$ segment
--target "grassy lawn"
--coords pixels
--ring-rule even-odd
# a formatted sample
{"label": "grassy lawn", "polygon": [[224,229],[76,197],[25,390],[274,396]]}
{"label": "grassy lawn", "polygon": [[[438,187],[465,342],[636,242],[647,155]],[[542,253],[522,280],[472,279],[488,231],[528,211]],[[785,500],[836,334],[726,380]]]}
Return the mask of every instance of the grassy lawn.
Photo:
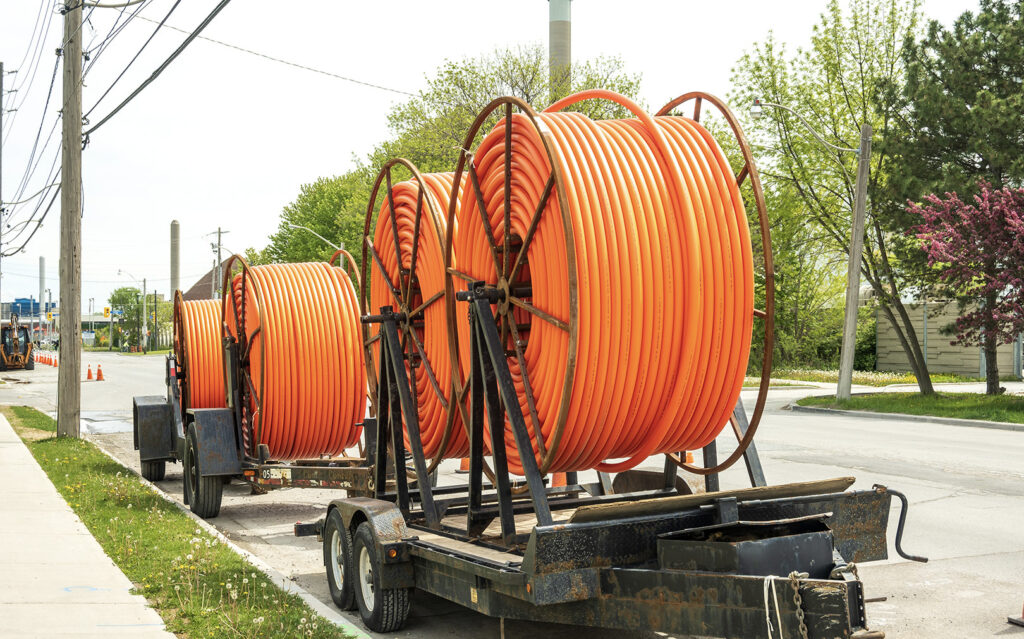
{"label": "grassy lawn", "polygon": [[[771,380],[769,388],[788,387],[803,387],[806,385],[795,382]],[[746,377],[743,384],[743,388],[756,388],[760,386],[760,377]]]}
{"label": "grassy lawn", "polygon": [[[894,384],[917,384],[916,379],[912,373],[885,372],[879,371],[853,371],[853,384],[882,387]],[[829,383],[838,383],[838,370],[782,369],[772,370],[772,376],[783,379]],[[933,383],[947,383],[984,382],[984,378],[972,377],[966,377],[952,374],[936,373],[930,376]],[[1002,378],[1003,381],[1015,381],[1015,377],[1010,376]]]}
{"label": "grassy lawn", "polygon": [[923,396],[918,393],[880,393],[868,395],[857,396],[837,403],[834,396],[808,397],[798,401],[797,405],[892,413],[898,413],[1016,423],[1024,423],[1024,397],[1017,395],[988,396],[980,393],[939,393],[934,396]]}
{"label": "grassy lawn", "polygon": [[40,437],[56,430],[53,419],[26,407],[3,407],[4,412],[62,496],[75,511],[106,552],[135,585],[136,592],[144,596],[162,617],[169,631],[190,639],[213,637],[267,638],[294,637],[322,638],[344,636],[338,628],[318,616],[297,596],[285,593],[266,576],[197,525],[191,519],[86,440]]}

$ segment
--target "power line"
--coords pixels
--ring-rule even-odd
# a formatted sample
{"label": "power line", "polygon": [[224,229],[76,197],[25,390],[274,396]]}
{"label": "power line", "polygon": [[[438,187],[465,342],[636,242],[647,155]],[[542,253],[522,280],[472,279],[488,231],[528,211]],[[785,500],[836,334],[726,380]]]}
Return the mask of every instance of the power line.
{"label": "power line", "polygon": [[[356,79],[278,58],[222,41],[200,35],[199,38],[219,45],[289,66],[364,86],[403,95],[414,96],[417,94]],[[189,33],[185,30],[169,25],[163,25],[168,29],[184,33]],[[157,23],[152,19],[140,16],[140,19],[150,22]]]}
{"label": "power line", "polygon": [[[39,125],[24,172],[18,187],[14,200],[21,200],[27,187],[31,167],[36,155],[37,150],[52,95],[56,77],[60,63],[60,58],[59,54],[56,58],[45,103]],[[15,204],[19,202],[11,202],[10,204]]]}
{"label": "power line", "polygon": [[58,185],[55,190],[49,204],[30,235],[18,248],[13,251],[0,253],[4,257],[8,257],[17,253],[24,249],[34,236],[39,229],[60,193],[61,189],[61,185]]}
{"label": "power line", "polygon": [[59,185],[59,181],[48,185],[27,198],[20,201],[14,202],[6,202],[1,204],[13,205],[16,204],[21,204],[31,200],[40,195],[49,189],[55,186]]}
{"label": "power line", "polygon": [[83,136],[87,141],[90,134],[98,129],[115,115],[157,78],[163,71],[200,33],[231,0],[222,0],[203,21],[167,59],[152,73],[150,77],[135,89],[131,94],[94,126],[84,132]]}
{"label": "power line", "polygon": [[12,131],[19,112],[26,101],[40,64],[42,58],[40,57],[52,24],[53,12],[49,12],[44,26],[40,34],[38,41],[34,46],[32,55],[28,63],[29,69],[19,69],[19,82],[12,91],[21,94],[21,100],[12,97],[11,105],[17,103],[10,118],[4,122],[5,135]]}
{"label": "power line", "polygon": [[154,38],[166,21],[173,13],[179,5],[182,0],[176,0],[175,2],[153,32],[131,59],[122,71],[89,110],[85,114],[86,119],[90,115],[123,77]]}
{"label": "power line", "polygon": [[[142,4],[134,9],[125,22],[119,26],[120,20],[124,15],[126,7],[122,7],[109,31],[100,44],[89,51],[98,51],[90,60],[88,65],[83,73],[82,82],[87,77],[96,63],[109,46],[144,8],[147,4]],[[58,125],[61,121],[61,114],[68,105],[68,101],[65,101],[61,110],[58,112],[47,138],[30,172],[23,188],[27,188],[27,184],[35,174],[46,150],[49,146]],[[47,182],[52,182],[59,173],[59,169],[55,170],[57,160],[60,156],[59,146],[54,155],[50,170],[50,178]],[[26,223],[31,223],[35,216],[40,210],[42,202],[40,201]],[[19,209],[14,208],[7,214],[12,217]],[[143,0],[144,3],[151,0]]]}

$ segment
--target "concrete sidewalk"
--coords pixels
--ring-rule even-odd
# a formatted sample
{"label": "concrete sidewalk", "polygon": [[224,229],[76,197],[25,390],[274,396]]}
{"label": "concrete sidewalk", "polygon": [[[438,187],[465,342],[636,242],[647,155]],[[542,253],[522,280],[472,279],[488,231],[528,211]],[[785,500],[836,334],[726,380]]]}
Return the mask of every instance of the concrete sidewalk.
{"label": "concrete sidewalk", "polygon": [[0,611],[0,634],[4,637],[101,637],[122,636],[173,639],[174,635],[166,630],[160,617],[141,596],[131,594],[132,583],[110,559],[60,495],[4,416],[0,414],[0,483],[6,492],[0,502]]}

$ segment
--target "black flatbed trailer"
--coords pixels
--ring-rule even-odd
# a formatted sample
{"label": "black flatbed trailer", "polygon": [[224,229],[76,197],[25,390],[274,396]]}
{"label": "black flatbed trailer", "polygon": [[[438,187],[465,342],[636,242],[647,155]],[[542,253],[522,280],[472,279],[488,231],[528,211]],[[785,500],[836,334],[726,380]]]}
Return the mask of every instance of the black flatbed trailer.
{"label": "black flatbed trailer", "polygon": [[[184,375],[173,353],[166,357],[165,380],[167,391],[165,396],[137,396],[133,398],[133,422],[134,446],[139,452],[143,477],[152,481],[163,480],[166,463],[182,462],[184,469],[184,499],[194,512],[205,519],[219,515],[224,483],[235,477],[250,484],[257,493],[288,487],[343,489],[353,496],[373,494],[373,472],[365,457],[311,459],[282,462],[271,459],[266,445],[258,445],[252,455],[245,444],[252,439],[245,435],[240,414],[240,392],[234,375],[228,386],[229,408],[199,409],[183,407],[179,383]],[[229,341],[224,356],[235,365],[228,368],[237,370],[237,347]]]}
{"label": "black flatbed trailer", "polygon": [[[523,451],[529,445],[524,421],[513,402],[514,390],[491,310],[493,292],[476,287],[462,297],[470,302],[473,411],[470,427],[470,474],[466,486],[411,486],[399,472],[393,482],[376,481],[372,496],[354,496],[331,501],[322,520],[295,525],[295,535],[319,537],[332,598],[342,610],[358,609],[365,625],[375,632],[393,632],[404,624],[414,587],[487,615],[502,618],[723,638],[878,639],[885,633],[868,629],[858,563],[888,558],[886,534],[893,495],[903,503],[894,545],[907,560],[927,561],[903,552],[901,542],[908,501],[901,493],[881,486],[852,492],[853,477],[766,487],[755,449],[749,447],[744,456],[753,486],[747,489],[718,491],[718,475],[705,476],[705,493],[691,494],[687,483],[678,481],[676,465],[666,462],[665,473],[630,471],[586,485],[570,472],[566,487],[549,487],[530,462],[532,454],[524,455],[525,484],[516,485],[507,473],[502,447],[495,445],[493,482],[484,482],[482,436],[498,443],[508,420]],[[381,351],[376,420],[367,420],[366,429],[380,445],[367,450],[378,478],[395,459],[406,460],[402,425],[408,431],[413,475],[424,476],[428,468],[418,437],[418,424],[398,332],[405,315],[387,308],[363,321],[381,324]],[[704,449],[706,467],[716,466],[715,446]],[[634,490],[619,494],[612,488],[624,477]]]}

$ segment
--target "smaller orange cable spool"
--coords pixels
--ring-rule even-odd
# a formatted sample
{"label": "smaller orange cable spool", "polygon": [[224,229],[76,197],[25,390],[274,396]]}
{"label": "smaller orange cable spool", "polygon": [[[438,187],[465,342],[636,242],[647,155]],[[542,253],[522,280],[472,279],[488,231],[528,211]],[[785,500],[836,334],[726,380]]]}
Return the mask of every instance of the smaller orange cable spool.
{"label": "smaller orange cable spool", "polygon": [[[386,163],[379,173],[373,188],[365,219],[362,276],[367,285],[363,292],[362,302],[365,312],[374,313],[389,305],[408,318],[399,325],[419,421],[420,439],[431,472],[443,458],[458,458],[468,455],[469,443],[462,412],[451,405],[452,391],[447,318],[444,304],[445,278],[444,240],[446,231],[444,212],[454,185],[454,173],[420,173],[411,162],[398,158]],[[375,388],[380,354],[378,326],[371,337],[368,327],[364,335],[372,393]],[[392,169],[401,166],[413,177],[396,184],[392,182]],[[376,205],[382,191],[379,211]]]}
{"label": "smaller orange cable spool", "polygon": [[174,350],[177,363],[183,374],[180,382],[182,411],[192,408],[223,408],[226,404],[223,370],[223,352],[220,339],[220,300],[206,300],[184,301],[180,290],[175,292],[173,312],[174,338]]}
{"label": "smaller orange cable spool", "polygon": [[366,405],[366,379],[356,291],[344,270],[323,262],[251,266],[237,254],[226,262],[224,287],[230,293],[224,296],[221,307],[223,335],[235,339],[239,352],[243,446],[248,456],[257,456],[260,445],[266,445],[271,459],[284,461],[337,455],[358,442]]}

